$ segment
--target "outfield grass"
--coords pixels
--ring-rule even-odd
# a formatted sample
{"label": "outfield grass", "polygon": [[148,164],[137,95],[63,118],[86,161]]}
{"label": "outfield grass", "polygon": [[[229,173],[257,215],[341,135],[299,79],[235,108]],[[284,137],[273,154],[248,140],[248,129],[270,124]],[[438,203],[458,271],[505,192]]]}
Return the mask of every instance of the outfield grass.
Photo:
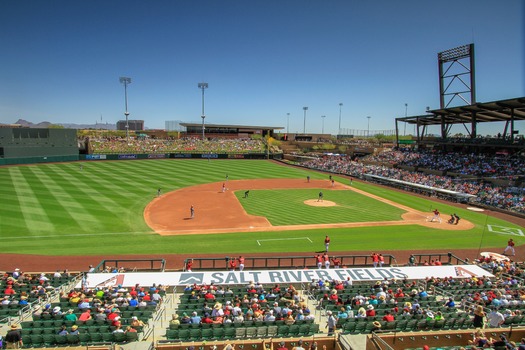
{"label": "outfield grass", "polygon": [[[86,162],[82,171],[77,163],[47,164],[0,168],[0,232],[3,253],[63,255],[159,254],[176,253],[241,253],[255,255],[259,252],[313,252],[322,248],[324,236],[328,233],[332,240],[331,248],[335,251],[370,250],[392,250],[482,248],[495,247],[501,250],[510,236],[490,231],[486,225],[495,225],[513,229],[524,229],[513,224],[478,213],[457,208],[410,195],[355,181],[355,187],[421,211],[427,211],[438,206],[444,217],[453,212],[475,224],[475,228],[467,231],[450,231],[414,226],[375,227],[246,233],[232,233],[217,235],[196,235],[160,236],[152,232],[144,222],[142,214],[146,204],[154,198],[160,186],[164,193],[196,184],[224,181],[227,173],[230,180],[268,178],[298,178],[327,179],[327,175],[303,169],[284,166],[267,161],[216,160],[142,160],[138,161]],[[292,213],[286,199],[304,194],[302,190],[264,191],[256,191],[258,198],[266,197],[265,209],[270,220],[276,225],[295,223],[298,218],[309,218],[314,215],[303,206]],[[359,215],[368,217],[364,221],[375,220],[378,215],[385,220],[377,206],[379,202],[367,203],[360,197],[350,204]],[[316,216],[339,218],[341,213],[334,214],[337,207],[316,209]],[[256,240],[294,238],[308,237],[310,241],[306,239],[265,241],[260,246]],[[519,245],[525,241],[521,236],[512,236]],[[393,211],[387,214],[399,218],[400,212]],[[333,177],[347,183],[347,179]],[[341,196],[350,191],[339,191]],[[318,196],[315,190],[313,200]]]}

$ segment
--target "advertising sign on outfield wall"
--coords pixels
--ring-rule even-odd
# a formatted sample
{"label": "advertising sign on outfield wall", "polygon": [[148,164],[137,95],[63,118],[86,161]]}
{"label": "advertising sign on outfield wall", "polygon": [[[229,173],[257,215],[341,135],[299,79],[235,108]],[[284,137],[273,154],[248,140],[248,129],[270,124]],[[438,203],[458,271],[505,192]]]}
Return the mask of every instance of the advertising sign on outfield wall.
{"label": "advertising sign on outfield wall", "polygon": [[118,157],[118,159],[136,159],[138,158],[136,154],[119,154]]}
{"label": "advertising sign on outfield wall", "polygon": [[286,283],[308,283],[314,280],[337,280],[341,281],[349,279],[355,282],[376,281],[398,279],[424,279],[429,277],[442,278],[448,277],[459,278],[469,278],[475,276],[495,277],[487,271],[475,265],[449,265],[443,266],[394,267],[378,268],[362,268],[286,270],[232,271],[205,271],[183,272],[159,272],[137,273],[89,273],[86,280],[88,288],[101,287],[117,285],[128,287],[138,284],[145,286],[156,284],[160,284],[168,286],[178,286],[196,283],[201,284],[230,285],[247,284],[251,281],[265,284]]}
{"label": "advertising sign on outfield wall", "polygon": [[86,160],[102,160],[106,159],[106,155],[105,154],[101,155],[95,154],[89,154],[87,155],[86,156]]}

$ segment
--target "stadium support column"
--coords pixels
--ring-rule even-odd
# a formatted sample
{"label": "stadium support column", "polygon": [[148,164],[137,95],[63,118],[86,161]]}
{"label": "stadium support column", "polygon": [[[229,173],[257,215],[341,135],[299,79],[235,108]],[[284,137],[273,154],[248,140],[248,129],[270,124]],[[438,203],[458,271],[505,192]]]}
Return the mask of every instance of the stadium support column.
{"label": "stadium support column", "polygon": [[471,128],[472,128],[471,133],[471,137],[472,139],[476,139],[477,137],[477,119],[476,112],[472,112],[471,119],[472,117],[472,121]]}

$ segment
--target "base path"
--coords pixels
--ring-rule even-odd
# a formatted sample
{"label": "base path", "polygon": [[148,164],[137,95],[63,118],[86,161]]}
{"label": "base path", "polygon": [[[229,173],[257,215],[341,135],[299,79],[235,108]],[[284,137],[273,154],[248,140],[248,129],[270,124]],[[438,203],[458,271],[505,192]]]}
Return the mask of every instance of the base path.
{"label": "base path", "polygon": [[[263,180],[243,180],[204,184],[185,188],[165,194],[155,199],[145,207],[144,216],[147,225],[157,233],[163,235],[186,234],[207,234],[214,233],[237,232],[278,231],[324,228],[344,228],[374,226],[409,225],[415,224],[434,228],[450,230],[467,230],[473,228],[474,224],[462,219],[457,226],[445,223],[448,218],[442,218],[442,223],[427,221],[434,214],[421,212],[413,209],[337,182],[333,186],[329,180],[286,179],[265,179]],[[351,190],[399,208],[405,211],[400,221],[356,222],[330,224],[274,226],[264,217],[248,215],[233,192],[266,189],[304,189],[302,188],[322,189],[326,192],[333,190]],[[305,205],[326,205],[316,199],[306,200]],[[190,211],[192,205],[195,209],[195,214],[192,219]],[[338,203],[329,202],[334,206]],[[250,199],[249,192],[246,200]],[[223,185],[227,189],[223,192]]]}

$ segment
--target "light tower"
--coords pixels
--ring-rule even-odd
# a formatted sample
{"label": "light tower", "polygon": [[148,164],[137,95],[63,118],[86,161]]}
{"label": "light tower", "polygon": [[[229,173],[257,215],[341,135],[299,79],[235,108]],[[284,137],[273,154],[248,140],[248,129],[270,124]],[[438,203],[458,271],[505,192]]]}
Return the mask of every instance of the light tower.
{"label": "light tower", "polygon": [[309,107],[304,106],[306,107],[303,107],[304,114],[303,127],[303,134],[307,133],[306,132],[305,129],[306,131],[306,115],[308,108]]}
{"label": "light tower", "polygon": [[341,135],[341,121],[342,109],[343,103],[339,103],[339,119],[338,134]]}
{"label": "light tower", "polygon": [[324,115],[321,116],[322,120],[322,133],[324,136],[324,119],[327,117]]}
{"label": "light tower", "polygon": [[125,90],[125,109],[126,127],[125,125],[126,131],[126,137],[128,143],[129,141],[129,124],[128,119],[129,115],[128,108],[127,89],[127,85],[131,83],[131,78],[127,77],[120,77],[119,80],[124,86]]}
{"label": "light tower", "polygon": [[202,138],[204,141],[205,137],[205,121],[204,96],[204,92],[208,87],[208,83],[202,82],[203,83],[198,83],[198,89],[199,87],[202,91],[202,111],[201,115],[202,121]]}
{"label": "light tower", "polygon": [[290,113],[287,113],[287,127],[286,131],[288,135],[289,133],[289,123]]}
{"label": "light tower", "polygon": [[366,118],[368,119],[367,134],[368,139],[369,137],[370,121],[371,116],[367,116]]}
{"label": "light tower", "polygon": [[[409,104],[405,103],[405,118],[407,118],[407,115],[408,105]],[[404,137],[406,134],[406,121],[404,124]]]}

